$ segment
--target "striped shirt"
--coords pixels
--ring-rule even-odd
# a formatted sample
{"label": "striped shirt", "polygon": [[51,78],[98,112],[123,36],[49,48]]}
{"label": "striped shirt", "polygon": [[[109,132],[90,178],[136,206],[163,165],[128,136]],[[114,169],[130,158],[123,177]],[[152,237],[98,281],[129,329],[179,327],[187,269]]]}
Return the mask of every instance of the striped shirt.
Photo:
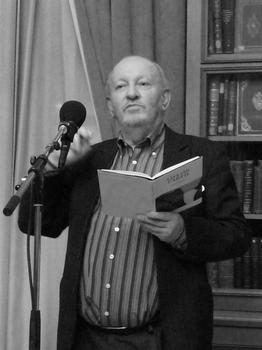
{"label": "striped shirt", "polygon": [[[85,320],[91,324],[104,327],[112,326],[117,327],[121,326],[134,327],[142,325],[151,319],[158,309],[158,294],[156,268],[154,257],[153,236],[143,231],[137,221],[131,218],[115,217],[104,214],[99,203],[93,216],[86,244],[80,287],[81,307],[80,311]],[[118,150],[111,169],[139,171],[146,173],[152,176],[161,170],[164,145],[164,126],[154,132],[138,145],[131,147],[126,143],[120,135],[118,139]]]}

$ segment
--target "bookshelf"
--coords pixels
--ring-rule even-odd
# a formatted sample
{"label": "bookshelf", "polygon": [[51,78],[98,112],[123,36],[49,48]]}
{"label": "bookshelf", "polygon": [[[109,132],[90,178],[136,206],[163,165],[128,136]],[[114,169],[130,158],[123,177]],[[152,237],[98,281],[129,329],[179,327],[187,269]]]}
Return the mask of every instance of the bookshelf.
{"label": "bookshelf", "polygon": [[[228,54],[223,45],[218,54],[210,44],[211,32],[214,38],[214,14],[210,6],[212,0],[187,0],[187,37],[186,90],[186,110],[185,133],[207,137],[216,142],[223,142],[227,147],[231,160],[235,158],[239,160],[250,159],[262,159],[262,131],[249,132],[243,131],[240,115],[244,114],[241,109],[245,103],[240,101],[244,100],[242,87],[246,80],[252,84],[256,81],[262,85],[262,35],[259,42],[253,41],[248,42],[245,37],[240,37],[244,30],[242,20],[251,8],[246,6],[259,6],[256,15],[262,17],[262,0],[234,0],[234,46]],[[262,287],[256,288],[247,284],[242,288],[230,287],[213,287],[214,303],[214,331],[213,346],[215,350],[238,350],[243,349],[248,350],[261,349],[262,343]],[[229,132],[218,132],[218,125],[212,136],[209,129],[211,116],[210,111],[210,86],[218,77],[220,86],[225,84],[225,78],[235,79],[236,83],[234,120],[233,131],[229,128]],[[257,213],[251,212],[245,214],[253,229],[256,240],[262,239],[262,212]],[[262,280],[262,268],[257,271]],[[216,3],[223,2],[229,4],[231,0],[221,1]],[[212,12],[213,24],[209,19]]]}

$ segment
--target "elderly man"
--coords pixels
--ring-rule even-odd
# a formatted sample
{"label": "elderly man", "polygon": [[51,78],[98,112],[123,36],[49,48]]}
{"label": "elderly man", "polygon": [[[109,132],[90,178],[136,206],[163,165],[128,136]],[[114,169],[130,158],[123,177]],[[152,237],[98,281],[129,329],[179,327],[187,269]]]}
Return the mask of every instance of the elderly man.
{"label": "elderly man", "polygon": [[[43,234],[55,238],[69,225],[67,254],[60,292],[60,307],[57,350],[127,350],[131,349],[144,350],[211,350],[212,336],[212,296],[206,273],[206,263],[241,255],[247,250],[251,235],[241,211],[235,186],[223,148],[205,139],[175,133],[164,124],[164,114],[170,102],[170,92],[166,78],[160,66],[144,57],[130,56],[122,59],[110,73],[107,84],[107,100],[109,111],[119,127],[119,135],[117,139],[108,140],[94,145],[90,152],[88,141],[84,134],[76,135],[64,170],[51,169],[50,164],[57,162],[56,154],[51,155],[45,178],[43,224]],[[142,213],[133,218],[107,216],[102,210],[100,203],[97,169],[106,168],[140,171],[153,175],[165,168],[197,155],[203,156],[204,164],[203,174],[204,196],[202,204],[181,213],[160,211]],[[26,231],[27,204],[25,198],[21,206],[19,223],[21,230]]]}

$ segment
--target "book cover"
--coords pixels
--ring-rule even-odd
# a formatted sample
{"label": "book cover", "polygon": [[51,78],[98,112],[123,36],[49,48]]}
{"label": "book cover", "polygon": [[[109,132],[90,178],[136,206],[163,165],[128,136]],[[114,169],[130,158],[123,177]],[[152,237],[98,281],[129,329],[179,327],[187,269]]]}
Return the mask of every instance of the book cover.
{"label": "book cover", "polygon": [[236,0],[235,15],[235,52],[262,52],[262,4],[261,0]]}
{"label": "book cover", "polygon": [[233,53],[234,51],[234,24],[235,4],[235,0],[221,0],[222,16],[222,41],[223,53]]}
{"label": "book cover", "polygon": [[146,174],[138,172],[116,170],[104,169],[99,169],[98,172],[102,209],[106,214],[121,217],[132,217],[139,213],[145,213],[151,211],[169,211],[173,210],[180,211],[187,209],[202,202],[202,189],[201,182],[203,167],[203,161],[202,156],[197,156],[165,169],[152,177]]}
{"label": "book cover", "polygon": [[250,75],[242,76],[239,80],[239,99],[238,104],[239,104],[237,121],[238,127],[238,135],[249,134],[262,135],[262,74]]}

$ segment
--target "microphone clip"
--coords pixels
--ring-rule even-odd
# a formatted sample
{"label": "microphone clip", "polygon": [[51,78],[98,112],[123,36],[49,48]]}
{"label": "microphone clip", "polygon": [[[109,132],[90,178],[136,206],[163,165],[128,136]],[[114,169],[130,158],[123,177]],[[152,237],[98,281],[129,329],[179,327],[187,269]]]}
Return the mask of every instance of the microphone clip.
{"label": "microphone clip", "polygon": [[73,121],[63,121],[59,123],[59,129],[64,128],[62,138],[61,136],[61,141],[70,142],[70,143],[74,141],[73,140],[74,136],[78,129],[78,128],[77,124]]}

